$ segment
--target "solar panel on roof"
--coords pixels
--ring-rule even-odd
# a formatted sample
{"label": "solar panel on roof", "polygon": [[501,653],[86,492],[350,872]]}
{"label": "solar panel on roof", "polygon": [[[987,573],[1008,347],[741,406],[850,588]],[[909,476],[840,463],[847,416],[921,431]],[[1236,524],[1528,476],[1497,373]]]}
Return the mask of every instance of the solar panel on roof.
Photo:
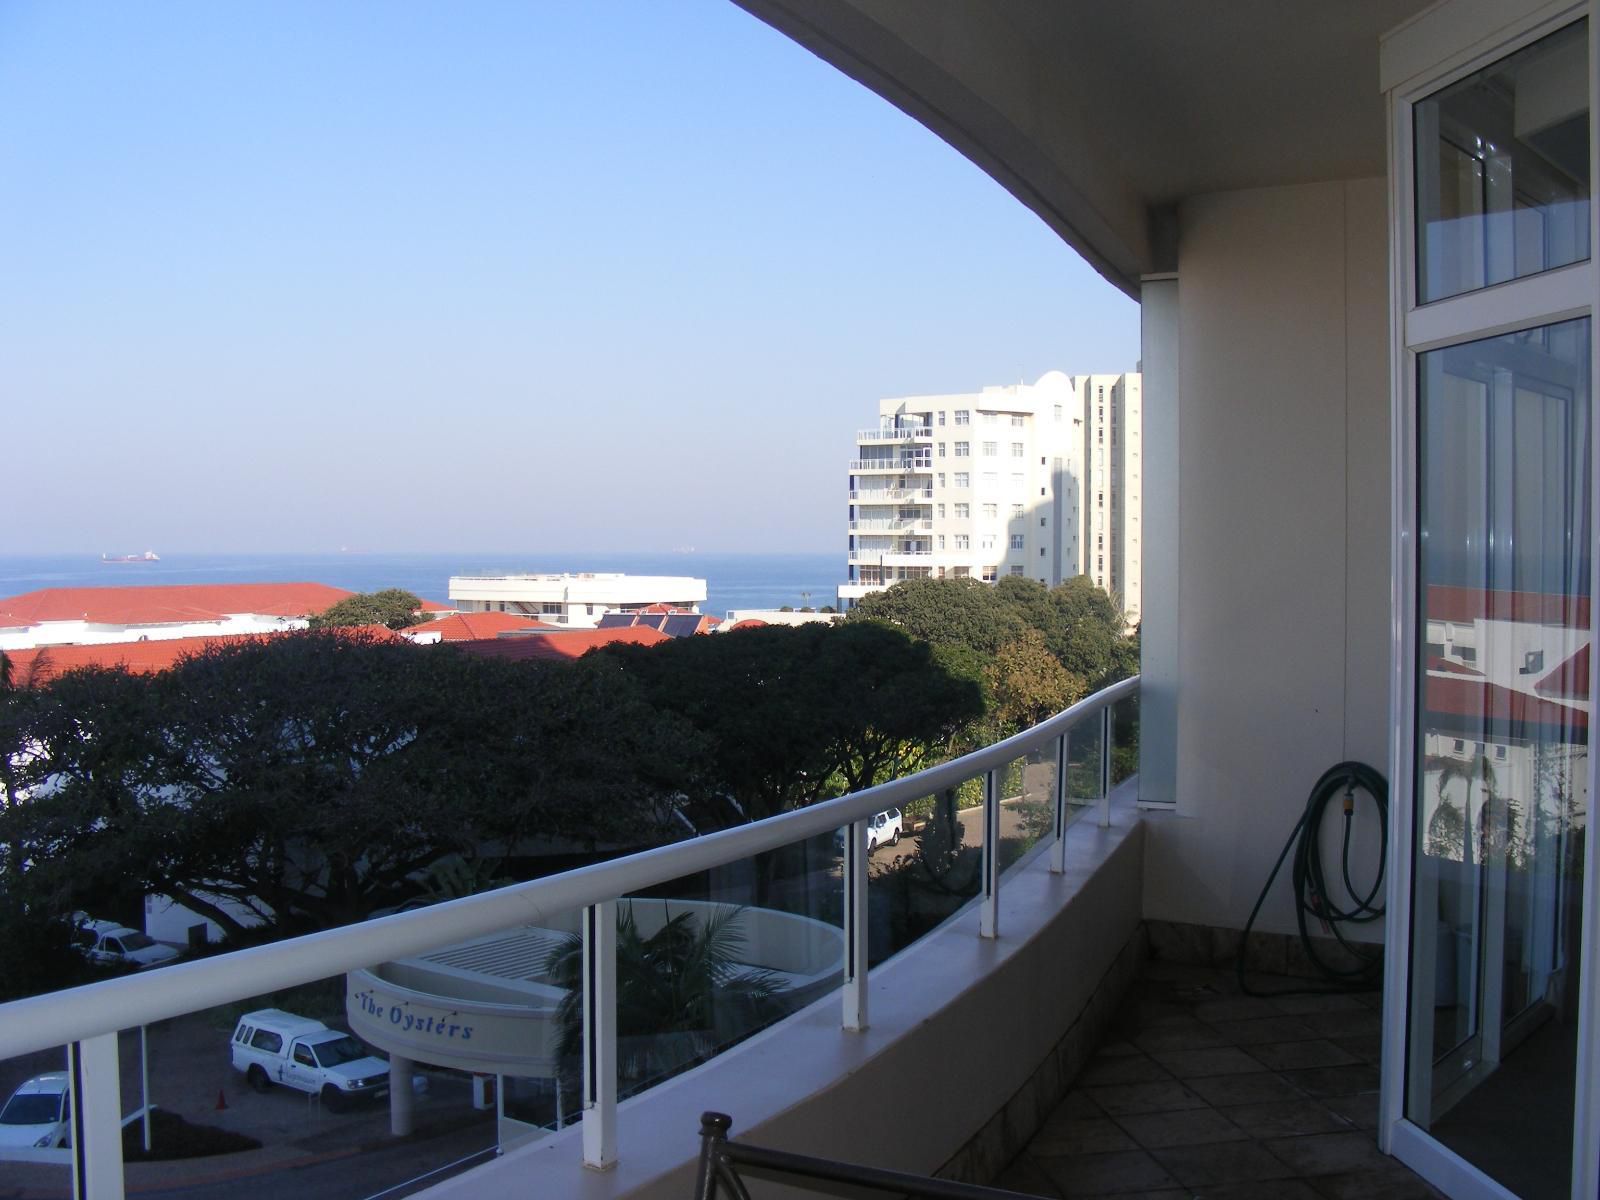
{"label": "solar panel on roof", "polygon": [[635,619],[632,613],[608,613],[601,616],[597,627],[603,629],[627,627],[632,625]]}
{"label": "solar panel on roof", "polygon": [[675,614],[666,618],[662,631],[669,636],[676,637],[692,636],[697,630],[701,619],[698,614]]}

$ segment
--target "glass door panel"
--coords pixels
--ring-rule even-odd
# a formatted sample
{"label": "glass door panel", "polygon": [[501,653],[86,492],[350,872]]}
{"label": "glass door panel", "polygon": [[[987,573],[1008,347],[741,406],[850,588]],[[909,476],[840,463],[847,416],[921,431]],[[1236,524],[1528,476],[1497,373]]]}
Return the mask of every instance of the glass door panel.
{"label": "glass door panel", "polygon": [[1588,735],[1590,655],[1590,329],[1585,318],[1418,355],[1418,629],[1415,827],[1406,1116],[1463,1157],[1522,1196],[1567,1195],[1570,1171]]}

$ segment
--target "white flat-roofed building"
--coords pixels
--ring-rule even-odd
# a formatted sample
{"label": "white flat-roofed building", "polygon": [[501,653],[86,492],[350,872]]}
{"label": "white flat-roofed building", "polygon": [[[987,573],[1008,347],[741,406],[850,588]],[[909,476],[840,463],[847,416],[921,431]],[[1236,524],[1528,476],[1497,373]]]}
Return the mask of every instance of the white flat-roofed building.
{"label": "white flat-roofed building", "polygon": [[1115,598],[1133,623],[1138,623],[1142,597],[1140,545],[1142,405],[1139,373],[1070,376],[1051,370],[1034,383],[986,388],[978,393],[882,399],[877,427],[858,431],[850,469],[847,580],[838,590],[839,608],[847,610],[864,596],[904,579],[972,577],[991,582],[1005,576],[1027,577],[1051,587],[1074,575],[1086,575]]}
{"label": "white flat-roofed building", "polygon": [[601,617],[610,612],[638,612],[652,605],[663,604],[697,613],[707,594],[706,580],[690,577],[626,575],[621,573],[531,574],[450,577],[449,598],[462,612],[505,612],[533,617],[542,621],[578,628],[596,628]]}

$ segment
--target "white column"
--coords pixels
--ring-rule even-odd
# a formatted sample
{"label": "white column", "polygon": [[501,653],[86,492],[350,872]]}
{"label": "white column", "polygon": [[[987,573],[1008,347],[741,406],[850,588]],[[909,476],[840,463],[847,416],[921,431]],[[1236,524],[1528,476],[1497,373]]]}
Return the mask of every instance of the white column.
{"label": "white column", "polygon": [[997,938],[998,895],[999,813],[999,771],[991,770],[984,776],[983,840],[981,848],[982,890],[980,905],[980,937]]}
{"label": "white column", "polygon": [[867,864],[867,821],[861,820],[846,826],[843,871],[843,918],[846,948],[843,985],[841,989],[843,1006],[842,1023],[845,1030],[858,1033],[868,1027],[868,975]]}
{"label": "white column", "polygon": [[117,1034],[112,1032],[69,1045],[69,1080],[73,1109],[73,1200],[121,1200],[125,1197],[121,1137],[120,1079]]}
{"label": "white column", "polygon": [[1142,474],[1141,653],[1139,798],[1143,802],[1170,804],[1177,800],[1178,689],[1180,586],[1180,468],[1179,283],[1176,275],[1145,277],[1141,287],[1142,343],[1142,434],[1144,465]]}
{"label": "white column", "polygon": [[391,1135],[403,1138],[414,1131],[414,1092],[413,1081],[414,1061],[391,1053],[389,1099]]}
{"label": "white column", "polygon": [[583,913],[583,1002],[584,1106],[582,1117],[582,1138],[585,1167],[604,1171],[615,1166],[617,1159],[616,1130],[617,1081],[616,1004],[616,939],[617,901],[609,901],[586,908]]}

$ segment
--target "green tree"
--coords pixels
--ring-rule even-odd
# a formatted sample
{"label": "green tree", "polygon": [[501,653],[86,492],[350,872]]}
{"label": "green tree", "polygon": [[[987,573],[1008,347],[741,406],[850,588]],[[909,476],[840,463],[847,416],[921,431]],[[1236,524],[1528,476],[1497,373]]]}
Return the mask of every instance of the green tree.
{"label": "green tree", "polygon": [[397,630],[417,625],[428,619],[420,611],[423,601],[414,594],[401,589],[392,588],[369,593],[361,593],[347,597],[310,618],[308,627],[316,629],[378,625]]}
{"label": "green tree", "polygon": [[987,670],[993,702],[992,714],[1004,727],[1014,730],[1030,726],[1066,708],[1088,694],[1085,680],[1068,671],[1046,646],[1044,634],[1030,627],[1000,648]]}
{"label": "green tree", "polygon": [[[634,909],[657,902],[637,899],[622,903],[618,909],[616,967],[619,1082],[624,1093],[704,1060],[780,1016],[783,983],[771,972],[751,970],[738,961],[744,942],[743,909],[723,908],[698,919],[689,911],[671,915],[647,938],[640,933]],[[562,1057],[569,1065],[581,1062],[583,977],[581,936],[571,934],[551,951],[543,970],[552,983],[566,990],[558,1008]]]}
{"label": "green tree", "polygon": [[868,594],[848,615],[846,624],[875,621],[895,626],[914,638],[937,645],[961,645],[983,654],[991,654],[1020,633],[1024,623],[1013,606],[1003,604],[995,587],[970,578],[951,579],[917,579],[901,581],[883,591]]}

